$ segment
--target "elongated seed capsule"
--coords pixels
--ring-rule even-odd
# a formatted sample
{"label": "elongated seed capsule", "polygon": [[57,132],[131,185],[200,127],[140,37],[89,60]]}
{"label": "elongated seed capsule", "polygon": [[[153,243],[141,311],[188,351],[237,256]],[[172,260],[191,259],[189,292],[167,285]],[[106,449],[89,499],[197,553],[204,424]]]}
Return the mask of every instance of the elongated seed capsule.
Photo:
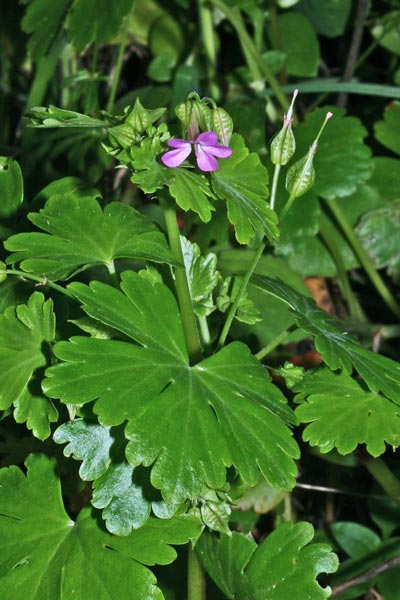
{"label": "elongated seed capsule", "polygon": [[293,117],[292,116],[294,103],[299,91],[296,89],[293,94],[292,101],[289,109],[287,115],[284,115],[284,122],[280,131],[276,134],[271,143],[271,149],[270,153],[272,164],[286,165],[292,157],[295,151],[296,146],[294,134],[292,130]]}
{"label": "elongated seed capsule", "polygon": [[313,163],[313,160],[316,153],[320,136],[328,120],[332,117],[332,113],[328,112],[322,125],[315,139],[306,155],[291,166],[287,172],[286,181],[286,188],[291,197],[298,198],[309,190],[313,185],[315,181],[315,171]]}

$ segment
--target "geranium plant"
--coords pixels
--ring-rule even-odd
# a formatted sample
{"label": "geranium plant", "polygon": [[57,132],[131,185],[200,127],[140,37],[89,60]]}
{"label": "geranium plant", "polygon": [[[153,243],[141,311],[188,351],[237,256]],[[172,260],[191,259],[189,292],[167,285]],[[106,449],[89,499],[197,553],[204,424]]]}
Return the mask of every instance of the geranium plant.
{"label": "geranium plant", "polygon": [[[100,44],[121,35],[112,84],[104,111],[99,109],[97,92],[103,82],[99,73],[75,75],[64,87],[67,98],[74,89],[79,100],[46,106],[31,101],[25,114],[26,139],[42,134],[59,148],[76,148],[81,178],[63,172],[37,191],[27,210],[23,176],[17,159],[0,158],[1,230],[4,246],[0,271],[2,302],[0,321],[0,396],[2,448],[5,459],[0,472],[0,596],[9,599],[75,598],[284,600],[291,599],[356,598],[373,581],[387,590],[389,585],[379,570],[379,551],[388,563],[397,559],[396,516],[387,520],[372,506],[370,519],[382,525],[382,540],[370,526],[332,519],[324,531],[291,492],[308,486],[302,475],[316,475],[324,464],[335,486],[341,487],[337,469],[363,468],[382,487],[370,495],[398,515],[400,482],[380,456],[400,443],[400,364],[390,351],[379,353],[365,341],[371,326],[349,280],[348,271],[358,268],[388,311],[398,318],[400,311],[391,284],[377,269],[385,266],[394,280],[398,263],[366,240],[375,222],[389,218],[376,199],[378,186],[367,188],[371,157],[360,121],[337,106],[316,107],[302,120],[296,114],[302,86],[293,87],[290,102],[270,67],[273,57],[261,54],[257,22],[263,15],[261,2],[228,2],[198,3],[210,97],[188,89],[171,105],[141,99],[141,93],[115,107],[129,25],[122,19],[133,10],[133,2],[120,0],[103,21],[83,0],[62,4],[51,17],[55,37],[42,56],[39,43],[46,36],[42,18],[47,2],[32,0],[25,14],[22,27],[30,36],[30,53],[50,66],[60,26],[78,53],[94,42],[93,62],[97,65]],[[246,60],[245,81],[248,77],[268,110],[276,113],[266,153],[240,124],[234,102],[221,103],[209,19],[222,14],[240,42]],[[346,323],[317,305],[301,277],[333,268],[349,318]],[[270,3],[271,40],[280,28],[287,57],[281,78],[300,70],[290,50],[292,19],[302,32],[307,13],[288,10],[297,3]],[[151,76],[176,67],[178,60],[158,20],[165,14],[153,19]],[[377,135],[393,146],[387,116],[377,127]],[[94,170],[83,174],[87,158],[80,145],[97,160]],[[264,98],[267,82],[278,100],[280,111]],[[296,353],[302,343],[311,349],[312,365]],[[371,211],[360,211],[360,197],[370,203]],[[340,200],[354,198],[353,214]],[[245,25],[250,22],[256,34],[252,40]],[[338,553],[348,557],[339,568]],[[167,30],[179,36],[169,20]],[[61,58],[67,64],[69,44]],[[336,487],[319,488],[333,494]]]}

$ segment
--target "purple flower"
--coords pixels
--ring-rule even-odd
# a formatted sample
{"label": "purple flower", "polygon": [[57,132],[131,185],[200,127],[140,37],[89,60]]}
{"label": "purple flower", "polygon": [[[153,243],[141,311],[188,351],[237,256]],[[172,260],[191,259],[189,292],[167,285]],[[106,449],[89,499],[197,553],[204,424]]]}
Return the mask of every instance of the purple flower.
{"label": "purple flower", "polygon": [[205,171],[216,171],[219,167],[218,162],[215,157],[222,158],[228,158],[232,153],[232,149],[227,146],[220,145],[218,142],[218,137],[216,133],[211,131],[207,131],[198,135],[194,141],[183,140],[177,138],[173,138],[168,141],[168,146],[175,149],[165,153],[161,158],[162,163],[170,168],[174,168],[180,166],[190,154],[193,146],[194,146],[197,164],[200,170]]}

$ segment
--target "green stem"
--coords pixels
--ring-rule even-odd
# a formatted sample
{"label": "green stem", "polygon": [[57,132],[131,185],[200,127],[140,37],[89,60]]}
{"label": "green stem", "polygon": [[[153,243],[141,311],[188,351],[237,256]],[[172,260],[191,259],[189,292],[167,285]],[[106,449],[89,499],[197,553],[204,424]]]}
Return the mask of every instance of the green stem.
{"label": "green stem", "polygon": [[30,90],[26,107],[28,109],[42,105],[45,98],[48,86],[50,82],[54,77],[54,73],[60,56],[65,42],[62,38],[59,38],[56,43],[53,44],[50,51],[42,58],[37,62],[36,71]]}
{"label": "green stem", "polygon": [[263,59],[247,30],[240,12],[238,8],[230,8],[221,0],[212,0],[213,4],[220,8],[236,31],[249,69],[255,81],[265,78],[275,95],[283,110],[287,112],[290,105],[278,81],[268,66]]}
{"label": "green stem", "polygon": [[106,110],[109,114],[113,112],[116,96],[118,86],[120,79],[123,63],[123,57],[125,49],[127,38],[128,31],[125,25],[122,35],[121,41],[119,46],[116,65],[114,70],[112,84]]}
{"label": "green stem", "polygon": [[216,80],[217,71],[216,67],[217,57],[217,53],[215,41],[215,35],[211,9],[210,6],[206,0],[198,0],[198,9],[201,28],[203,46],[205,51],[208,80],[211,95],[214,100],[218,101],[220,94],[220,90]]}
{"label": "green stem", "polygon": [[375,49],[379,45],[381,41],[390,31],[396,27],[396,20],[394,19],[385,24],[379,37],[375,38],[373,42],[370,45],[359,57],[357,61],[355,67],[356,71],[365,61],[368,57]]}
{"label": "green stem", "polygon": [[259,361],[261,361],[286,339],[291,333],[297,329],[297,325],[293,325],[279,334],[268,344],[262,348],[259,352],[254,355]]}
{"label": "green stem", "polygon": [[291,493],[289,492],[285,492],[284,499],[284,503],[283,520],[286,522],[294,522],[294,517],[292,507],[292,502]]}
{"label": "green stem", "polygon": [[274,210],[276,199],[276,194],[279,177],[281,166],[280,164],[275,164],[274,172],[273,176],[273,180],[271,189],[270,206],[271,209]]}
{"label": "green stem", "polygon": [[350,318],[362,322],[366,321],[365,315],[360,305],[351,288],[346,269],[338,247],[325,225],[321,222],[320,227],[320,236],[331,254],[336,266],[339,280],[341,285],[342,292],[347,304]]}
{"label": "green stem", "polygon": [[187,279],[180,239],[180,235],[174,206],[167,201],[161,201],[161,205],[163,209],[168,234],[170,249],[172,254],[179,266],[175,267],[175,284],[185,336],[188,353],[191,364],[195,364],[201,360],[201,346],[195,316],[193,310],[189,287]]}
{"label": "green stem", "polygon": [[292,194],[293,195],[290,195],[279,216],[279,220],[281,223],[284,217],[291,207],[293,203],[296,198],[296,195]]}
{"label": "green stem", "polygon": [[329,200],[328,205],[335,218],[342,229],[350,244],[378,293],[396,317],[400,319],[400,308],[394,297],[373,265],[366,251],[362,245],[359,239],[348,222],[339,204],[334,200]]}
{"label": "green stem", "polygon": [[29,280],[37,282],[39,285],[44,287],[47,286],[71,298],[74,298],[74,295],[67,289],[47,279],[48,278],[44,275],[41,277],[28,273],[13,269],[7,269],[6,271],[7,275],[11,275],[18,276],[23,280]]}
{"label": "green stem", "polygon": [[62,108],[69,108],[71,95],[70,94],[70,89],[69,85],[66,85],[65,81],[71,77],[72,73],[73,60],[72,53],[73,55],[72,45],[66,44],[61,54],[62,81],[61,102]]}
{"label": "green stem", "polygon": [[119,288],[120,284],[119,277],[116,271],[114,260],[110,261],[112,262],[106,264],[110,277],[111,282],[114,287]]}
{"label": "green stem", "polygon": [[386,464],[381,458],[373,458],[368,456],[362,459],[363,464],[391,499],[398,504],[400,504],[400,482]]}
{"label": "green stem", "polygon": [[205,316],[201,316],[203,317],[198,317],[198,321],[200,330],[201,337],[203,344],[203,348],[206,355],[210,355],[211,344],[211,340],[207,319]]}
{"label": "green stem", "polygon": [[253,19],[254,33],[254,43],[257,50],[260,54],[263,50],[264,42],[265,22],[264,11],[260,6],[257,10],[257,15],[256,19]]}
{"label": "green stem", "polygon": [[247,288],[250,279],[264,251],[266,244],[261,243],[252,260],[244,276],[238,292],[231,306],[218,342],[217,348],[221,349],[224,345],[240,302]]}
{"label": "green stem", "polygon": [[206,600],[206,596],[205,573],[200,561],[194,549],[189,544],[188,549],[188,592],[187,596],[188,600]]}
{"label": "green stem", "polygon": [[273,50],[282,50],[279,27],[278,26],[277,13],[277,9],[275,0],[269,0],[269,9],[270,31],[270,37],[272,44]]}

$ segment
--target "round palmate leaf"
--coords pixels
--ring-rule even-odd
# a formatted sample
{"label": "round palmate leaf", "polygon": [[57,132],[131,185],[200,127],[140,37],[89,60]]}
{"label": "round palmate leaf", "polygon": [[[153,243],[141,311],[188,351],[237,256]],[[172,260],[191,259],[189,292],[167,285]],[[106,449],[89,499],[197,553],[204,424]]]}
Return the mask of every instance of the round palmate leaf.
{"label": "round palmate leaf", "polygon": [[5,244],[6,249],[12,253],[6,260],[10,264],[20,263],[22,269],[40,276],[44,274],[50,279],[66,279],[75,273],[91,266],[100,264],[109,267],[118,258],[150,260],[157,262],[174,262],[170,253],[164,236],[152,223],[130,206],[115,202],[108,205],[102,210],[98,201],[92,197],[81,197],[77,194],[53,195],[39,213],[30,213],[29,218],[33,224],[48,233],[34,232],[17,234],[9,238]]}
{"label": "round palmate leaf", "polygon": [[225,485],[227,466],[234,465],[248,484],[256,485],[261,473],[273,486],[290,490],[295,482],[296,467],[293,460],[300,454],[287,423],[296,422],[283,394],[272,384],[266,370],[243,343],[233,343],[193,367],[189,365],[177,304],[170,290],[163,284],[153,282],[142,273],[127,272],[122,275],[121,291],[96,281],[89,286],[78,283],[70,284],[69,289],[83,304],[83,308],[88,315],[116,329],[136,343],[106,339],[76,338],[55,345],[55,354],[63,362],[49,369],[43,385],[48,396],[60,398],[64,403],[79,404],[95,401],[95,411],[102,425],[118,425],[127,420],[125,434],[129,441],[126,451],[127,460],[133,465],[152,466],[151,482],[161,493],[167,502],[176,503],[199,496],[204,483],[215,489]]}
{"label": "round palmate leaf", "polygon": [[176,552],[168,544],[183,544],[199,535],[201,526],[197,520],[186,514],[168,521],[151,519],[140,529],[123,538],[119,538],[105,532],[89,509],[82,509],[75,522],[71,520],[63,507],[60,482],[55,472],[54,463],[43,455],[30,455],[26,462],[27,476],[18,467],[0,469],[0,535],[2,542],[2,550],[0,558],[0,597],[12,600],[23,598],[38,600],[45,598],[75,598],[79,600],[96,600],[100,598],[145,598],[151,600],[162,600],[163,596],[156,584],[155,575],[143,565],[168,564],[176,558]]}

